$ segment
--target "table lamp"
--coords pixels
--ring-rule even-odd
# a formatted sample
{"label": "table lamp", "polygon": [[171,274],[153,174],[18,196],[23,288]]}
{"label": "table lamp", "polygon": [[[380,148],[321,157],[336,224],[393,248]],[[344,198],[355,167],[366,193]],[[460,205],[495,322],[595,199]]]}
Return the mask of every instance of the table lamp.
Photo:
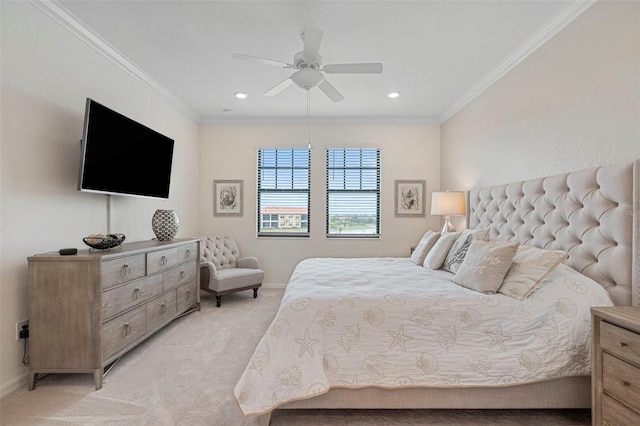
{"label": "table lamp", "polygon": [[466,211],[464,191],[438,191],[432,193],[431,211],[431,215],[443,215],[445,219],[445,222],[441,232],[444,233],[456,231],[450,221],[450,216],[455,215],[464,215]]}

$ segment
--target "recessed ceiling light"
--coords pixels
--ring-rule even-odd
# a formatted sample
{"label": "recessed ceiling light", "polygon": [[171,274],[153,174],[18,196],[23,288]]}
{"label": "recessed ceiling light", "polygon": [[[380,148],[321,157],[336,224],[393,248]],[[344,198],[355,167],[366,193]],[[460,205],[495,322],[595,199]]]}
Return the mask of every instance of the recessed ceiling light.
{"label": "recessed ceiling light", "polygon": [[394,99],[394,98],[398,98],[400,96],[400,92],[394,91],[396,92],[392,92],[388,93],[387,97]]}
{"label": "recessed ceiling light", "polygon": [[239,92],[237,92],[234,94],[236,98],[241,99],[246,99],[248,95],[246,94],[248,93]]}

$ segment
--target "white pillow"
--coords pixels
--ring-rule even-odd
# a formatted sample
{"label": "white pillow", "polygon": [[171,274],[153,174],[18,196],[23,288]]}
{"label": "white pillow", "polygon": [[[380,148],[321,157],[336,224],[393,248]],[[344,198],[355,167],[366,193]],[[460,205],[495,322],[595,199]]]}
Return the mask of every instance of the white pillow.
{"label": "white pillow", "polygon": [[440,236],[440,232],[427,231],[423,236],[411,255],[411,261],[417,265],[422,265],[427,254],[433,247]]}
{"label": "white pillow", "polygon": [[535,247],[521,245],[518,249],[513,261],[512,265],[505,277],[502,285],[498,291],[501,293],[519,300],[525,299],[542,281],[546,276],[568,257],[568,253],[561,250],[547,250]]}
{"label": "white pillow", "polygon": [[431,270],[439,269],[442,265],[451,247],[460,234],[460,232],[450,232],[448,233],[442,233],[440,237],[424,259],[423,266]]}
{"label": "white pillow", "polygon": [[511,266],[519,244],[490,241],[473,240],[470,245],[467,253],[462,264],[453,278],[453,282],[475,291],[486,293],[496,293],[500,287],[507,272]]}
{"label": "white pillow", "polygon": [[447,255],[447,256],[442,266],[442,269],[449,272],[456,273],[463,261],[472,240],[480,240],[487,241],[489,238],[489,229],[465,229],[460,235],[453,244]]}

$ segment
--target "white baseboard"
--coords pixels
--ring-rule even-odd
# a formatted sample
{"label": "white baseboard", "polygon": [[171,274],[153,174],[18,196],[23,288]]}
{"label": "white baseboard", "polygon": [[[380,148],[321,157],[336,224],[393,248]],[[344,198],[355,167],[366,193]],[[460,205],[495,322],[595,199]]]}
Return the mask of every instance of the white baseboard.
{"label": "white baseboard", "polygon": [[263,284],[262,287],[265,288],[270,288],[283,289],[287,287],[287,285],[285,282],[284,284],[280,283],[271,283],[269,284]]}
{"label": "white baseboard", "polygon": [[4,383],[0,384],[0,398],[1,398],[18,389],[23,386],[27,386],[28,377],[28,373],[23,373],[25,374],[19,376]]}

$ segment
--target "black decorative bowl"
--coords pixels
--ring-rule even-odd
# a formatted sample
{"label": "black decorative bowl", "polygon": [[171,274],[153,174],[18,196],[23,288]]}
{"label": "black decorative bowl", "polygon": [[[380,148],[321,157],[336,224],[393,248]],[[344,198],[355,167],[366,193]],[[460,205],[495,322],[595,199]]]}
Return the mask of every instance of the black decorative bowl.
{"label": "black decorative bowl", "polygon": [[89,236],[83,238],[83,242],[93,249],[104,250],[113,248],[118,246],[122,244],[125,239],[125,234],[108,234],[101,239],[94,237]]}

